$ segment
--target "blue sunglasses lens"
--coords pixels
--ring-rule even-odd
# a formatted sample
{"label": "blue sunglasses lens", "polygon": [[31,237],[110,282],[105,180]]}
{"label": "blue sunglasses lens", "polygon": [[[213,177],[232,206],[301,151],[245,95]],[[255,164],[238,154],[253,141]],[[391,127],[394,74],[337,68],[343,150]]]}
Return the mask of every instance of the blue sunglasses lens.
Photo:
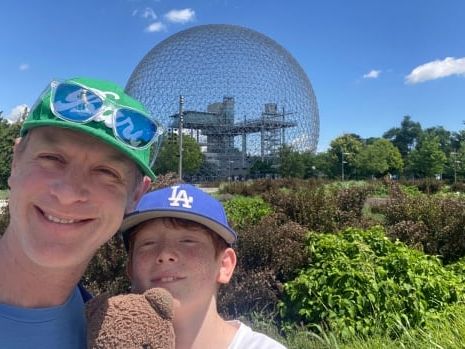
{"label": "blue sunglasses lens", "polygon": [[98,95],[87,89],[78,85],[73,84],[61,83],[56,88],[52,100],[54,111],[65,119],[76,122],[85,122],[91,119],[96,114],[97,114],[103,105],[103,100]]}
{"label": "blue sunglasses lens", "polygon": [[150,119],[146,116],[134,110],[128,109],[119,109],[116,114],[115,119],[115,124],[114,126],[115,132],[118,138],[125,143],[138,148],[142,148],[150,144],[155,138],[157,131],[157,127],[154,121]]}

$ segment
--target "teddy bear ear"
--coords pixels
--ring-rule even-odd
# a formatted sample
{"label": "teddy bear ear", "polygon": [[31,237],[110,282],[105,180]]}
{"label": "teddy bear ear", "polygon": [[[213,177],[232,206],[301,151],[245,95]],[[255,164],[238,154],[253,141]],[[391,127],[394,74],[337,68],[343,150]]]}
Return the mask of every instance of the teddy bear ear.
{"label": "teddy bear ear", "polygon": [[152,288],[144,292],[145,297],[149,303],[160,315],[162,317],[167,320],[173,320],[173,299],[171,295],[167,290],[160,288]]}

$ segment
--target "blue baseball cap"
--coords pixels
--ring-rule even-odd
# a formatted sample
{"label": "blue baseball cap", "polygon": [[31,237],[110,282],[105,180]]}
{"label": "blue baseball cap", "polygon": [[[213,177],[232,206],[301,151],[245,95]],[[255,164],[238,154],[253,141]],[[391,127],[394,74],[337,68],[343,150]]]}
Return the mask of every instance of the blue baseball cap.
{"label": "blue baseball cap", "polygon": [[120,229],[126,249],[129,247],[129,238],[132,232],[132,228],[150,219],[166,217],[184,219],[196,222],[207,227],[222,237],[227,243],[231,244],[237,240],[237,233],[229,226],[224,208],[220,202],[200,189],[190,184],[177,184],[172,186],[150,192],[144,195],[133,212],[125,216],[122,225]]}

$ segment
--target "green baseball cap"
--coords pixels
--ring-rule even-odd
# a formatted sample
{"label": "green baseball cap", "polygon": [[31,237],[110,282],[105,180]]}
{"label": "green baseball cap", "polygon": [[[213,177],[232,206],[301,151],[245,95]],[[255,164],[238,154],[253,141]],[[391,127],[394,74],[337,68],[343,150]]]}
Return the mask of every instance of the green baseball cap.
{"label": "green baseball cap", "polygon": [[[53,113],[51,103],[52,83],[45,90],[33,106],[25,120],[20,131],[20,135],[23,136],[32,128],[44,126],[50,126],[64,128],[83,132],[101,140],[112,146],[135,162],[144,174],[153,179],[157,178],[151,168],[151,156],[153,152],[153,146],[142,148],[131,147],[123,142],[115,136],[112,124],[109,125],[106,121],[100,118],[85,123],[69,121],[58,117]],[[117,108],[129,108],[143,114],[148,116],[149,114],[143,105],[139,102],[126,94],[122,88],[112,82],[80,77],[63,81],[60,83],[65,83],[78,84],[91,90],[96,91],[107,99],[111,100],[111,104]],[[154,146],[160,146],[155,140]]]}

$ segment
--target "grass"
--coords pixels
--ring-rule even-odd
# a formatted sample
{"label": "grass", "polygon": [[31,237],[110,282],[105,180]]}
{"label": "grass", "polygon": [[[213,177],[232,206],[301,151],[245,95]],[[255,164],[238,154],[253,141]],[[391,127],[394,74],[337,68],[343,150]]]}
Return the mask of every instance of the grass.
{"label": "grass", "polygon": [[344,341],[337,338],[333,333],[325,331],[316,326],[314,333],[308,329],[296,327],[286,331],[286,335],[283,335],[277,326],[268,318],[262,314],[253,313],[249,319],[240,319],[255,330],[264,333],[278,341],[290,349],[396,349],[400,348],[409,349],[454,349],[465,348],[465,304],[458,304],[450,307],[439,316],[431,319],[425,327],[420,329],[403,327],[398,338],[390,338],[387,336],[376,336],[365,338],[355,336]]}
{"label": "grass", "polygon": [[9,190],[0,190],[0,200],[4,200],[8,198],[9,196]]}

